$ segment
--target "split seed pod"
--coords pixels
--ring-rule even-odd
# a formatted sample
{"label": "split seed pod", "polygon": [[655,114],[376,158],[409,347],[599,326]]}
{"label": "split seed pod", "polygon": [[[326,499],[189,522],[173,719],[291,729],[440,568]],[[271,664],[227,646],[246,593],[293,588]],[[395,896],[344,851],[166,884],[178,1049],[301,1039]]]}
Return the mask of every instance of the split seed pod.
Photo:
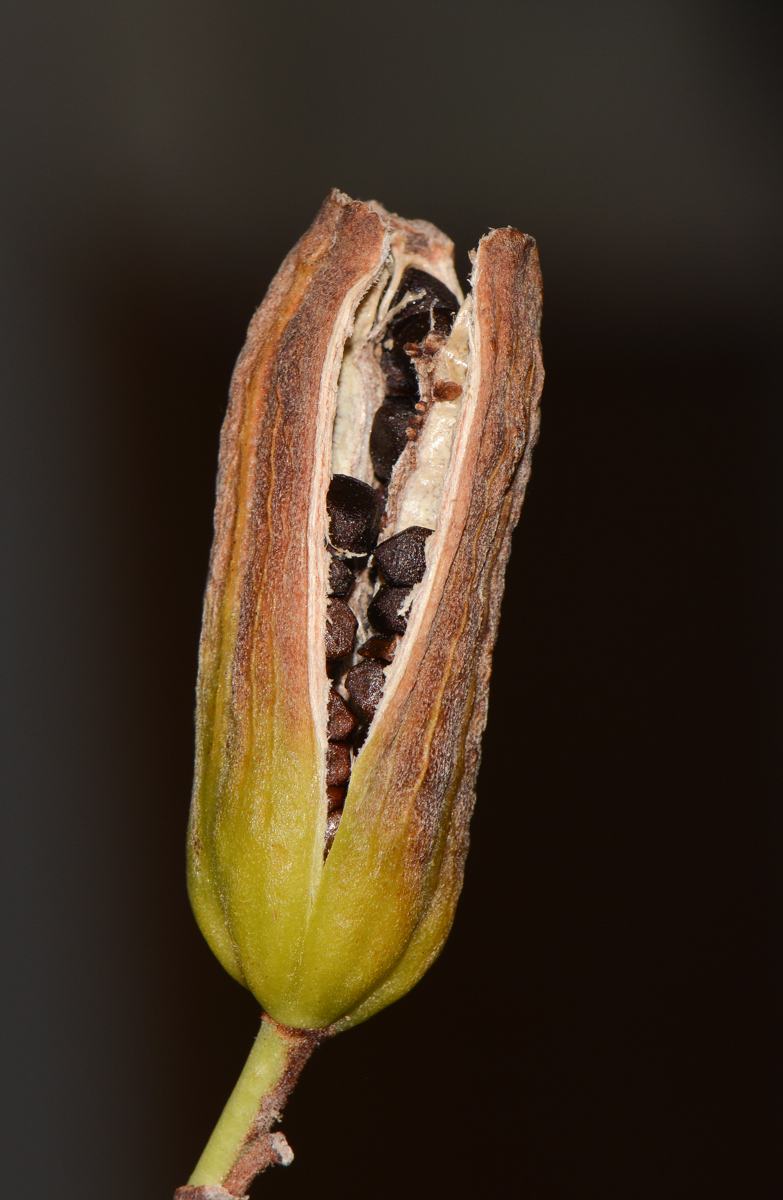
{"label": "split seed pod", "polygon": [[[197,920],[219,960],[280,1024],[299,1029],[344,1028],[368,1017],[409,990],[437,956],[449,931],[462,880],[505,567],[530,468],[543,375],[539,350],[540,280],[535,242],[513,229],[497,229],[483,238],[473,258],[472,291],[464,303],[453,267],[451,242],[433,227],[332,192],[311,227],[285,261],[254,318],[235,372],[221,443],[215,530],[201,639],[197,710],[197,763],[189,836],[189,890]],[[380,542],[415,526],[420,581],[393,589],[364,547],[341,556],[357,579],[350,600],[328,599],[331,559],[327,490],[336,475],[374,487],[382,513]],[[327,785],[327,768],[344,781],[346,756],[326,736],[332,683],[365,722],[373,714],[350,695],[343,674],[353,664],[369,664],[384,689],[368,728],[350,744],[351,781]],[[364,645],[384,644],[383,657],[348,656],[326,671],[327,604],[352,606]],[[376,472],[370,451],[371,434],[382,426],[387,411],[410,422]],[[395,591],[403,631],[372,628],[368,613],[375,590]],[[406,396],[413,368],[419,394]]]}

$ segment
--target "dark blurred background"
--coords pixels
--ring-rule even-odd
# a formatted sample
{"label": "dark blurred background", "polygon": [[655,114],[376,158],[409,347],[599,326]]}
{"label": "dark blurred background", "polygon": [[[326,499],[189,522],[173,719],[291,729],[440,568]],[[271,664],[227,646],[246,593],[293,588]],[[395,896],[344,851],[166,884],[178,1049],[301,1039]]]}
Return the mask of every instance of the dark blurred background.
{"label": "dark blurred background", "polygon": [[639,0],[285,4],[233,0],[29,1],[4,10],[3,377],[5,784],[3,802],[3,1196],[28,1200],[165,1200],[187,1178],[243,1063],[258,1023],[257,1005],[213,960],[188,910],[183,873],[197,639],[210,538],[217,442],[230,373],[250,316],[280,262],[332,186],[438,224],[455,238],[462,275],[469,250],[489,226],[513,224],[538,237],[546,286],[544,427],[510,567],[466,886],[445,954],[409,998],[317,1053],[283,1121],[297,1161],[262,1178],[252,1194],[269,1199],[518,1196],[536,1200],[778,1197],[779,1062],[775,1037],[780,776],[772,745],[780,714],[780,652],[775,613],[781,434],[778,286],[781,268],[780,8],[753,3]]}

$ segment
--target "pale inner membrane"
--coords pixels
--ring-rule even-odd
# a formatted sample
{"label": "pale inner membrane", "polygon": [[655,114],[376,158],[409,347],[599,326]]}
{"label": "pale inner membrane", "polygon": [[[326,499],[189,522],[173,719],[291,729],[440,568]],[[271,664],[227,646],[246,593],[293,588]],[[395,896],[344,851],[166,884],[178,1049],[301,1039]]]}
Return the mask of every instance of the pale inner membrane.
{"label": "pale inner membrane", "polygon": [[[411,526],[421,526],[435,530],[438,526],[446,477],[451,457],[454,436],[464,397],[464,393],[453,400],[433,402],[416,444],[416,466],[405,484],[392,532],[399,532]],[[459,309],[451,334],[436,359],[432,378],[438,381],[446,380],[464,387],[468,358],[468,326],[471,304],[470,295]]]}
{"label": "pale inner membrane", "polygon": [[[369,453],[369,438],[375,409],[383,400],[382,384],[379,379],[368,379],[368,374],[380,376],[379,368],[363,354],[374,323],[380,299],[388,282],[388,270],[385,269],[361,302],[357,310],[352,333],[346,344],[338,384],[337,402],[332,444],[331,473],[347,475],[372,483],[373,473]],[[374,403],[369,398],[380,386],[380,392]]]}

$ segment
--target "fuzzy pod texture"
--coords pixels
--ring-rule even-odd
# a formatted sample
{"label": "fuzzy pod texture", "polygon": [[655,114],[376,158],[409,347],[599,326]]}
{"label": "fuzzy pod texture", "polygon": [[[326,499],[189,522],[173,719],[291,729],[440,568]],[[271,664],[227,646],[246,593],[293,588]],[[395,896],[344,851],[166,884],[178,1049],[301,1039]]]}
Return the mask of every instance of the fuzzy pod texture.
{"label": "fuzzy pod texture", "polygon": [[[214,540],[204,608],[197,699],[197,756],[188,842],[189,893],[201,930],[225,968],[252,991],[273,1019],[295,1029],[341,1029],[365,1019],[409,990],[432,963],[446,940],[461,889],[505,568],[528,479],[543,378],[539,341],[541,281],[534,239],[512,229],[496,229],[482,239],[473,257],[470,295],[463,302],[447,237],[424,221],[410,221],[333,191],[276,276],[251,323],[234,375],[221,441]],[[383,514],[377,540],[382,544],[411,526],[426,531],[424,576],[407,591],[405,629],[392,653],[372,659],[384,672],[382,698],[352,749],[348,791],[327,794],[327,764],[336,760],[327,735],[327,704],[340,676],[326,674],[326,633],[331,563],[327,490],[336,475],[358,479],[377,489]],[[362,641],[388,644],[368,622],[374,587],[384,587],[381,570],[363,547],[343,554],[358,581],[352,596]],[[374,474],[368,446],[383,403],[410,406],[410,434]],[[384,396],[384,357],[403,354],[415,365],[419,390],[415,397]],[[397,348],[389,334],[407,302],[418,341]],[[456,321],[448,310],[440,294],[455,296]],[[430,303],[418,280],[434,279]],[[432,312],[429,328],[418,312]],[[344,806],[334,815],[336,793]]]}

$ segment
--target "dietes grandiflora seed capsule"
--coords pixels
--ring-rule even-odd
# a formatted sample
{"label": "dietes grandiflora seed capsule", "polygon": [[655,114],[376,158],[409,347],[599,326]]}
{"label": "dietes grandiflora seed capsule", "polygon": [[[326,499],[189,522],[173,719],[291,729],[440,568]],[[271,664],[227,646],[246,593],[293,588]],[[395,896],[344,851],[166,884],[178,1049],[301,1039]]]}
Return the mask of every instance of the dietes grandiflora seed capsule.
{"label": "dietes grandiflora seed capsule", "polygon": [[[214,543],[204,610],[197,702],[197,761],[189,834],[189,891],[198,922],[219,960],[279,1024],[299,1030],[341,1029],[365,1019],[409,990],[438,955],[450,927],[462,881],[505,566],[528,478],[543,375],[539,349],[540,277],[534,240],[513,229],[496,229],[483,238],[473,257],[472,291],[463,302],[448,239],[427,222],[405,220],[334,191],[280,269],[252,322],[236,369],[221,441]],[[415,537],[423,567],[400,592],[401,612],[379,631],[367,617],[396,547]],[[343,675],[375,671],[373,696],[354,705]],[[378,422],[383,404],[411,415],[404,442]],[[333,563],[341,542],[344,561],[357,578],[349,601],[328,596],[347,593],[351,578]],[[348,496],[353,507],[327,512],[327,492]],[[358,656],[353,646],[391,646],[376,657]],[[349,602],[358,626],[356,641],[342,610]],[[340,720],[349,741],[330,741]],[[391,539],[411,528],[419,532],[388,547]],[[364,722],[359,739],[351,733],[355,719]],[[327,668],[328,656],[350,655]],[[379,567],[369,555],[377,542]]]}

